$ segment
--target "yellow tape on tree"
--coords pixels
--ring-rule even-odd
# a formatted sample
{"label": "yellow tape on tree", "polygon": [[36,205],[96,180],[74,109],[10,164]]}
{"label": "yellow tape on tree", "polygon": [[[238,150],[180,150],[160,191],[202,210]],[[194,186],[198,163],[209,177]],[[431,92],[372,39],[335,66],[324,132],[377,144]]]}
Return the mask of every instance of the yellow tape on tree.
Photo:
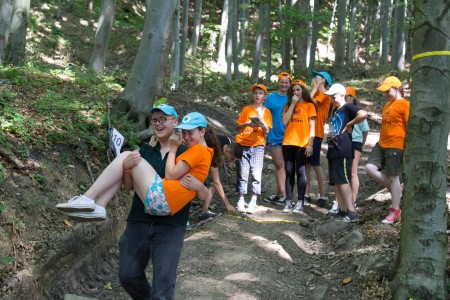
{"label": "yellow tape on tree", "polygon": [[431,52],[426,52],[415,55],[414,55],[412,59],[413,61],[420,58],[432,56],[445,56],[450,55],[450,51],[429,51]]}

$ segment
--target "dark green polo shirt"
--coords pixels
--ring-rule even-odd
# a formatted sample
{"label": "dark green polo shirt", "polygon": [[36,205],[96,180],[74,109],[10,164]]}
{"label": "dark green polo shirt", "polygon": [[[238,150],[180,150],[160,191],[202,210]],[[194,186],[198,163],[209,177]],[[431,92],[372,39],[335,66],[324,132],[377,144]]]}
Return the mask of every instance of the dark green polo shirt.
{"label": "dark green polo shirt", "polygon": [[[144,212],[144,207],[143,203],[135,192],[133,199],[131,209],[127,219],[128,222],[145,222],[150,223],[154,222],[156,223],[177,224],[185,226],[188,220],[189,215],[190,201],[186,206],[173,216],[152,216]],[[160,144],[158,143],[155,147],[151,147],[147,144],[144,144],[140,149],[140,153],[143,159],[145,159],[154,168],[161,178],[165,178],[165,167],[168,154],[167,153],[163,159],[160,152]],[[187,148],[183,143],[178,149],[177,156],[187,150]]]}

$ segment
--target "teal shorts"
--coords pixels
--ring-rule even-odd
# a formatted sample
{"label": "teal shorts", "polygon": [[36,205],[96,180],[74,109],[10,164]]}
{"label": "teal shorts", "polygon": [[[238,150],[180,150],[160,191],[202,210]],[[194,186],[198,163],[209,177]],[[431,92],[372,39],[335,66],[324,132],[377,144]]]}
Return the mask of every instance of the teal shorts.
{"label": "teal shorts", "polygon": [[146,196],[144,203],[144,210],[147,214],[155,216],[166,216],[171,214],[171,211],[164,193],[164,189],[161,177],[156,173],[154,183],[149,186],[147,191]]}

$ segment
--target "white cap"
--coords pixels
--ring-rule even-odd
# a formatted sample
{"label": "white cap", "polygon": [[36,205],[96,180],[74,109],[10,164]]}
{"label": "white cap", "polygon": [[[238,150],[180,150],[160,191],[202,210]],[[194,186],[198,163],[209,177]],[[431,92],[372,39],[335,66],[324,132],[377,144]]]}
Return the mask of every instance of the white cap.
{"label": "white cap", "polygon": [[346,96],[346,91],[345,87],[341,84],[336,83],[338,84],[333,84],[328,91],[323,94],[328,95],[334,95],[340,93],[338,94]]}

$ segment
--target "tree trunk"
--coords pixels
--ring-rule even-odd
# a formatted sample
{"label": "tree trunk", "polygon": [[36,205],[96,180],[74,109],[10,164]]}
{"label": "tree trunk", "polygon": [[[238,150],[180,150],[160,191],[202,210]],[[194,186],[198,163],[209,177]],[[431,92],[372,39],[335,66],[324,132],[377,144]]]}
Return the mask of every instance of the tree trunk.
{"label": "tree trunk", "polygon": [[311,36],[310,41],[311,39],[310,50],[308,67],[309,71],[316,69],[315,68],[315,59],[317,47],[318,34],[319,30],[318,20],[319,16],[319,0],[314,0],[313,3],[314,6],[311,9],[312,13],[311,32]]}
{"label": "tree trunk", "polygon": [[87,0],[86,5],[86,9],[87,7],[88,12],[92,13],[93,11],[93,7],[94,1],[92,0]]}
{"label": "tree trunk", "polygon": [[221,23],[219,39],[218,57],[217,64],[219,68],[223,68],[224,65],[225,67],[226,61],[225,55],[226,51],[226,40],[227,36],[228,20],[228,12],[229,0],[224,0],[223,8],[221,18]]}
{"label": "tree trunk", "polygon": [[[114,108],[115,111],[122,111],[127,110],[129,118],[137,121],[139,129],[143,129],[149,116],[149,109],[152,105],[156,97],[161,96],[163,83],[166,71],[169,52],[172,39],[171,30],[173,19],[176,15],[175,11],[177,9],[175,1],[157,0],[152,0],[151,5],[147,11],[145,21],[142,37],[136,58],[134,62],[130,76],[126,86],[120,97],[120,105]],[[127,107],[122,107],[123,103]]]}
{"label": "tree trunk", "polygon": [[202,8],[202,0],[196,0],[195,3],[194,14],[194,18],[193,31],[191,39],[190,48],[188,52],[190,55],[194,56],[197,54],[197,50],[200,33],[201,26]]}
{"label": "tree trunk", "polygon": [[0,3],[1,3],[0,10],[0,65],[3,64],[5,55],[5,51],[9,37],[10,28],[12,19],[13,5],[13,0],[2,0]]}
{"label": "tree trunk", "polygon": [[176,16],[173,20],[173,40],[172,44],[173,44],[172,67],[171,86],[171,90],[175,90],[178,88],[180,79],[180,2],[181,1],[177,0],[176,7],[177,7],[176,12]]}
{"label": "tree trunk", "polygon": [[395,299],[447,299],[446,260],[448,251],[446,190],[447,150],[447,141],[449,132],[450,100],[450,56],[436,52],[450,50],[450,38],[447,31],[450,26],[450,17],[448,3],[435,1],[432,6],[428,1],[420,0],[414,2],[414,12],[415,25],[413,39],[413,49],[414,55],[411,69],[412,79],[412,99],[405,146],[404,187],[400,240],[400,253],[399,266],[392,283]]}
{"label": "tree trunk", "polygon": [[288,53],[287,52],[287,47],[286,42],[288,39],[288,27],[285,23],[284,17],[283,14],[283,7],[282,0],[278,0],[278,20],[280,24],[281,36],[281,56],[282,64],[281,69],[284,71],[290,72],[290,57]]}
{"label": "tree trunk", "polygon": [[[346,0],[337,0],[337,26],[336,37],[335,60],[335,66],[336,74],[342,75],[345,70],[345,47],[346,25],[346,9],[347,5]],[[342,81],[342,76],[341,79]]]}
{"label": "tree trunk", "polygon": [[392,69],[399,71],[401,71],[404,69],[405,51],[405,37],[404,32],[405,22],[405,4],[406,6],[405,0],[395,0],[394,3],[393,17],[394,27],[393,34],[392,57]]}
{"label": "tree trunk", "polygon": [[391,4],[391,0],[381,0],[380,9],[381,22],[380,53],[380,58],[379,63],[381,67],[385,67],[388,63],[389,46],[390,24],[390,16]]}
{"label": "tree trunk", "polygon": [[232,79],[232,69],[233,47],[232,39],[233,33],[232,34],[233,27],[233,20],[232,15],[234,3],[234,0],[228,0],[228,6],[229,4],[228,10],[229,14],[228,15],[228,25],[226,39],[227,43],[226,44],[226,51],[227,73],[227,83],[231,85]]}
{"label": "tree trunk", "polygon": [[90,60],[89,66],[97,75],[102,75],[104,68],[105,64],[105,60],[112,29],[115,11],[115,0],[102,0],[101,9],[101,13],[98,21],[97,28],[95,36],[94,48]]}
{"label": "tree trunk", "polygon": [[266,76],[265,84],[269,86],[272,69],[272,60],[271,39],[271,35],[270,33],[272,25],[271,18],[271,1],[269,0],[267,1],[266,2],[266,7],[265,11],[266,15],[265,19],[265,33],[266,39],[265,37],[266,43]]}
{"label": "tree trunk", "polygon": [[310,9],[309,0],[298,0],[294,6],[295,10],[298,14],[298,19],[295,23],[294,27],[295,37],[294,35],[295,46],[296,62],[294,65],[294,72],[297,77],[301,75],[302,71],[304,74],[306,70],[306,60],[308,44],[308,30],[309,26],[307,21]]}
{"label": "tree trunk", "polygon": [[259,77],[260,65],[262,54],[263,39],[264,21],[265,9],[265,5],[264,1],[260,1],[259,4],[259,14],[257,30],[256,36],[255,49],[254,53],[253,62],[252,72],[250,80],[252,84],[254,83],[258,83]]}
{"label": "tree trunk", "polygon": [[231,30],[232,40],[232,53],[234,70],[233,71],[235,80],[239,80],[240,76],[239,71],[239,53],[238,32],[238,0],[232,0],[233,4],[233,8],[231,12],[231,17],[230,19],[232,31]]}
{"label": "tree trunk", "polygon": [[249,10],[248,6],[250,5],[249,0],[241,0],[241,3],[239,9],[240,30],[239,33],[239,45],[240,53],[241,57],[245,55],[246,48],[246,40],[247,32],[248,28]]}
{"label": "tree trunk", "polygon": [[184,69],[186,50],[187,36],[189,27],[188,23],[189,11],[189,0],[183,0],[183,4],[182,25],[182,33],[180,45],[180,76],[184,78]]}
{"label": "tree trunk", "polygon": [[331,38],[334,26],[335,26],[334,23],[335,16],[337,5],[337,1],[339,0],[334,0],[332,16],[329,28],[328,36],[327,40],[326,55],[326,61],[328,61],[330,44],[331,42]]}
{"label": "tree trunk", "polygon": [[348,66],[352,66],[354,64],[355,60],[355,33],[357,29],[357,14],[359,2],[359,0],[350,0],[350,15],[349,20],[350,18],[349,31],[347,45],[348,45],[347,50],[347,62]]}
{"label": "tree trunk", "polygon": [[14,0],[12,17],[8,41],[5,50],[5,56],[4,58],[5,64],[17,65],[21,65],[24,63],[25,57],[26,39],[28,23],[28,18],[30,7],[30,0]]}
{"label": "tree trunk", "polygon": [[361,42],[361,49],[358,50],[358,55],[363,52],[364,64],[366,65],[369,63],[370,59],[370,53],[371,35],[374,21],[377,11],[377,1],[375,0],[369,0],[367,5],[366,3],[367,11],[367,12],[364,24],[364,29]]}

